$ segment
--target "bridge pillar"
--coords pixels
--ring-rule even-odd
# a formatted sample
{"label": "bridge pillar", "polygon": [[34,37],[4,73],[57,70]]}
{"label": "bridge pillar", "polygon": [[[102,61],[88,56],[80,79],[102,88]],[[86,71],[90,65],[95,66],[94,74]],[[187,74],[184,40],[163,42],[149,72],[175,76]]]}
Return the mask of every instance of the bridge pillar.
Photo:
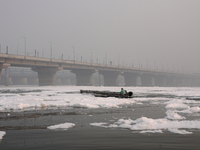
{"label": "bridge pillar", "polygon": [[8,86],[9,84],[9,68],[7,66],[5,69],[5,86]]}
{"label": "bridge pillar", "polygon": [[118,80],[117,80],[120,73],[121,72],[113,71],[100,71],[98,72],[104,76],[104,86],[118,86]]}
{"label": "bridge pillar", "polygon": [[[0,63],[0,83],[1,81],[1,75],[2,69],[6,68],[10,66],[10,64],[6,63]],[[6,70],[7,74],[6,75],[5,81],[5,85],[9,85],[8,84],[9,79],[8,70]]]}
{"label": "bridge pillar", "polygon": [[164,75],[156,75],[154,80],[155,82],[155,86],[164,87],[166,86],[166,76]]}
{"label": "bridge pillar", "polygon": [[187,78],[186,77],[182,77],[182,86],[187,86]]}
{"label": "bridge pillar", "polygon": [[195,87],[199,87],[200,85],[200,78],[198,77],[193,77],[191,80],[191,86]]}
{"label": "bridge pillar", "polygon": [[36,77],[27,77],[27,85],[38,85],[38,78]]}
{"label": "bridge pillar", "polygon": [[139,77],[141,77],[142,86],[153,86],[154,85],[153,80],[154,80],[154,76],[150,74],[143,74]]}
{"label": "bridge pillar", "polygon": [[27,78],[25,77],[12,77],[12,81],[14,85],[27,85]]}
{"label": "bridge pillar", "polygon": [[125,85],[128,86],[137,86],[137,80],[139,75],[140,74],[136,73],[125,72],[124,75],[125,81]]}
{"label": "bridge pillar", "polygon": [[73,69],[71,72],[75,74],[76,74],[76,85],[79,86],[91,86],[92,84],[92,74],[95,73],[95,70],[83,69]]}
{"label": "bridge pillar", "polygon": [[62,69],[61,67],[33,67],[32,70],[38,73],[39,86],[54,86],[55,84],[56,76],[56,72]]}
{"label": "bridge pillar", "polygon": [[176,86],[175,82],[176,84],[176,80],[174,76],[165,76],[167,77],[163,80],[166,80],[165,86],[169,87],[173,87]]}
{"label": "bridge pillar", "polygon": [[177,76],[175,80],[176,86],[180,86],[180,87],[184,85],[184,78],[181,76]]}
{"label": "bridge pillar", "polygon": [[200,85],[200,78],[198,76],[196,79],[196,86],[199,87]]}
{"label": "bridge pillar", "polygon": [[192,86],[192,79],[193,78],[189,77],[187,79],[187,86]]}
{"label": "bridge pillar", "polygon": [[1,80],[1,85],[6,85],[6,81],[7,79],[8,84],[7,82],[7,85],[13,85],[12,79],[13,78],[9,77],[6,79],[6,76],[2,76],[1,78],[2,82]]}
{"label": "bridge pillar", "polygon": [[71,82],[70,78],[69,78],[65,77],[67,78],[62,78],[60,79],[61,85],[72,85]]}
{"label": "bridge pillar", "polygon": [[182,86],[190,86],[190,81],[189,77],[182,77]]}
{"label": "bridge pillar", "polygon": [[58,85],[62,85],[61,80],[60,78],[56,78],[56,83],[54,84]]}
{"label": "bridge pillar", "polygon": [[[186,77],[182,76],[184,77],[179,77],[178,82],[180,87],[181,86],[191,86],[192,85],[192,81],[190,77]],[[195,83],[198,87],[198,83],[199,83],[197,79],[195,82]]]}

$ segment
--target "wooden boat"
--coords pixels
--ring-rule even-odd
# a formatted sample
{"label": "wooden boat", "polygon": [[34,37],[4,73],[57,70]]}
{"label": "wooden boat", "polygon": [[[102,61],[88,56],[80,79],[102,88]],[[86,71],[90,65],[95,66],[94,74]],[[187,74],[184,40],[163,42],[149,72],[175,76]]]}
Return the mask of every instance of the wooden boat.
{"label": "wooden boat", "polygon": [[105,91],[101,91],[87,90],[80,90],[80,93],[85,93],[94,95],[96,97],[110,97],[125,98],[132,98],[133,93],[130,91],[131,92],[126,92],[128,93],[123,95],[121,94],[119,93],[121,92],[115,92]]}

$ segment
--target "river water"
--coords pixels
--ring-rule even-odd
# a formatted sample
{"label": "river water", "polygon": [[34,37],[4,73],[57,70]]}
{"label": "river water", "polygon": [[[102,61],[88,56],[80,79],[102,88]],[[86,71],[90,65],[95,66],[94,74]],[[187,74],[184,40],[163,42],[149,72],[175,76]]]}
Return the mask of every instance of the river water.
{"label": "river water", "polygon": [[121,87],[66,86],[38,87],[10,86],[12,87],[1,87],[0,104],[0,140],[1,138],[0,148],[9,149],[44,149],[55,149],[56,147],[62,149],[66,148],[73,149],[114,149],[121,148],[130,149],[134,148],[141,149],[148,149],[163,148],[172,149],[176,148],[181,149],[185,148],[192,149],[198,148],[198,141],[195,139],[200,137],[199,130],[200,132],[200,88],[184,87],[125,87],[126,91],[133,91],[133,98],[126,99],[109,97],[109,98],[96,97],[90,94],[81,94],[80,89],[87,90],[111,91],[118,92]]}

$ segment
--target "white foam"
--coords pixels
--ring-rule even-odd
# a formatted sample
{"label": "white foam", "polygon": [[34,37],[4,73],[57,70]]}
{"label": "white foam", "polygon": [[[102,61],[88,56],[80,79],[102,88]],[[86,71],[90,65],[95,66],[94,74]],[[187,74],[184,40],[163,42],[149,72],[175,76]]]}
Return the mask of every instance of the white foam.
{"label": "white foam", "polygon": [[177,113],[170,110],[169,109],[166,113],[167,116],[165,117],[168,119],[175,120],[179,120],[186,119],[186,118],[178,114]]}
{"label": "white foam", "polygon": [[[6,90],[14,91],[11,93],[1,93],[0,102],[0,112],[19,111],[38,109],[44,109],[49,108],[53,109],[62,108],[68,109],[70,107],[76,108],[77,107],[81,107],[94,109],[99,108],[122,108],[123,105],[135,105],[139,104],[141,105],[148,104],[153,106],[154,104],[159,105],[163,105],[166,109],[166,117],[158,119],[153,119],[144,117],[134,120],[128,119],[123,118],[112,124],[108,123],[100,124],[96,123],[96,127],[97,126],[106,128],[113,127],[127,128],[131,130],[135,130],[144,132],[156,132],[160,130],[164,130],[175,131],[179,132],[180,131],[186,134],[186,130],[192,128],[199,129],[199,122],[195,120],[187,120],[187,114],[198,113],[200,112],[200,101],[189,100],[185,97],[191,97],[200,98],[200,88],[172,87],[126,87],[126,91],[132,91],[136,97],[129,99],[109,97],[107,98],[95,97],[89,94],[81,94],[79,89],[88,90],[111,91],[117,92],[121,91],[119,87],[96,87],[92,86],[88,87],[84,86],[66,86],[44,87],[0,87],[1,91]],[[16,94],[19,90],[25,92],[21,95],[18,93]],[[150,95],[156,95],[153,97],[145,97],[145,95]],[[172,95],[171,99],[166,96],[163,95]],[[142,114],[145,117],[145,112],[141,112]],[[160,97],[155,97],[158,93]],[[26,93],[26,91],[30,91],[34,91]],[[37,92],[36,90],[42,90]],[[67,126],[63,127],[67,129]],[[94,126],[95,124],[90,124]],[[184,116],[181,115],[184,113]],[[129,108],[133,110],[135,109]]]}
{"label": "white foam", "polygon": [[[39,87],[39,90],[43,91],[41,92],[37,92],[23,93],[23,96],[22,96],[18,94],[12,94],[12,96],[10,96],[2,95],[1,99],[0,100],[0,110],[1,112],[5,111],[8,112],[9,110],[14,111],[21,111],[29,109],[30,110],[35,109],[33,108],[42,109],[52,107],[74,107],[97,108],[119,108],[121,104],[122,105],[129,104],[134,104],[136,100],[132,99],[123,99],[110,97],[108,98],[99,98],[92,96],[94,95],[86,94],[82,94],[79,92],[81,87],[81,89],[85,89],[87,87],[82,87],[71,86],[67,87],[55,87],[51,88],[47,87]],[[20,87],[21,91],[34,90],[38,88],[34,87],[30,87],[26,88]],[[99,89],[104,91],[108,89],[110,90],[110,88],[91,87],[94,88],[91,90],[99,90]],[[9,86],[10,91],[16,91],[16,90],[10,87]],[[74,93],[65,93],[68,92],[74,92],[72,91],[77,91]],[[120,89],[116,87],[112,89],[116,89],[118,90]]]}
{"label": "white foam", "polygon": [[171,102],[165,106],[167,107],[165,108],[170,109],[187,109],[190,107],[188,105],[178,102],[179,103],[173,102]]}
{"label": "white foam", "polygon": [[6,133],[5,131],[0,131],[0,141]]}
{"label": "white foam", "polygon": [[[139,131],[140,131],[140,133],[150,132],[153,133],[163,133],[159,131],[162,130],[168,130],[171,132],[177,133],[180,134],[192,134],[192,132],[190,132],[183,130],[177,130],[180,129],[200,129],[200,121],[194,120],[195,121],[190,120],[180,121],[172,121],[165,118],[157,119],[148,118],[144,117],[142,117],[135,120],[127,119],[120,119],[116,122],[113,124],[105,126],[106,123],[96,123],[95,122],[96,126],[105,127],[116,127]],[[95,125],[93,124],[91,123],[91,125]]]}
{"label": "white foam", "polygon": [[143,130],[145,131],[141,131],[138,133],[163,133],[162,130]]}
{"label": "white foam", "polygon": [[181,110],[174,110],[175,112],[182,113],[189,113],[187,114],[195,113],[199,113],[200,111],[200,107],[188,107],[187,109]]}
{"label": "white foam", "polygon": [[107,123],[103,122],[98,122],[100,123],[94,122],[96,123],[90,123],[91,126],[94,126],[108,128],[117,128],[118,126],[119,125],[113,124],[107,125]]}
{"label": "white foam", "polygon": [[55,125],[49,126],[48,125],[47,129],[55,130],[59,129],[63,130],[67,130],[67,129],[75,126],[75,124],[71,123],[64,123],[62,124]]}
{"label": "white foam", "polygon": [[[163,118],[159,119],[155,119],[144,117],[142,117],[135,120],[127,121],[132,123],[128,125],[131,125],[130,129],[133,130],[153,130],[160,129],[177,128],[186,128],[190,129],[193,128],[200,129],[200,121],[194,120],[196,121],[191,121],[187,120],[183,121],[173,121]],[[126,120],[122,119],[121,119],[117,122],[120,123],[120,126],[126,125]],[[134,123],[136,124],[133,124]]]}
{"label": "white foam", "polygon": [[172,128],[168,128],[168,132],[169,131],[173,133],[182,134],[191,134],[193,133],[185,130],[181,130]]}
{"label": "white foam", "polygon": [[200,107],[191,107],[190,110],[192,113],[199,112],[200,112]]}
{"label": "white foam", "polygon": [[91,127],[92,126],[105,127],[103,126],[108,123],[103,122],[98,122],[100,123],[94,122],[96,123],[90,123]]}

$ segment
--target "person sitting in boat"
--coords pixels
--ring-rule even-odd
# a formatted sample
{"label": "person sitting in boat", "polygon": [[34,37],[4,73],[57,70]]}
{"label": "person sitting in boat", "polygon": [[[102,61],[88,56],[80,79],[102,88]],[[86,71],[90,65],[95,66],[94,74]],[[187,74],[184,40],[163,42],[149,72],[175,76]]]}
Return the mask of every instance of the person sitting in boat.
{"label": "person sitting in boat", "polygon": [[122,88],[121,89],[121,90],[120,94],[125,95],[123,94],[127,94],[127,91]]}

